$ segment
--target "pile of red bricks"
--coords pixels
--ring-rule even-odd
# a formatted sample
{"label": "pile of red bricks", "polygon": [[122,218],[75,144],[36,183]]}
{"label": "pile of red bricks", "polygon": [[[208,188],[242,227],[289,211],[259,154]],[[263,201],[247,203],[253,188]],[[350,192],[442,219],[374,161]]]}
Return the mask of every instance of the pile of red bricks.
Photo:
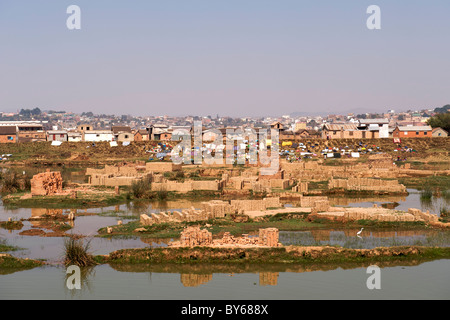
{"label": "pile of red bricks", "polygon": [[54,172],[46,171],[48,172],[41,173],[34,175],[31,181],[31,195],[39,195],[44,196],[51,195],[62,192],[62,186],[63,180],[60,172]]}

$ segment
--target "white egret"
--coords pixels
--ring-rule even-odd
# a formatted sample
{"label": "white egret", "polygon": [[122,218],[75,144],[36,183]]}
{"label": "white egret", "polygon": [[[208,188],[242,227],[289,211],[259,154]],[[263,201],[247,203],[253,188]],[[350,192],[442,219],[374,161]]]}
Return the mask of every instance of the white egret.
{"label": "white egret", "polygon": [[361,229],[358,233],[357,231],[357,236],[358,236],[363,232],[361,231],[365,228],[361,228]]}

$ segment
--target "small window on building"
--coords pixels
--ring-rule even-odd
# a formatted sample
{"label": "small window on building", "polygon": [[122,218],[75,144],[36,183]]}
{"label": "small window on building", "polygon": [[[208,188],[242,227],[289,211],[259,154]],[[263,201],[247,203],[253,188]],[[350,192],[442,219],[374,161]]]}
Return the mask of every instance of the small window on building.
{"label": "small window on building", "polygon": [[12,140],[10,141],[14,140],[12,136],[7,136],[7,140]]}
{"label": "small window on building", "polygon": [[419,132],[416,132],[416,135],[419,135]]}
{"label": "small window on building", "polygon": [[60,138],[64,138],[64,134],[60,134]]}
{"label": "small window on building", "polygon": [[427,132],[424,132],[424,135],[427,135]]}
{"label": "small window on building", "polygon": [[349,134],[351,136],[353,136],[354,132],[352,131],[350,131]]}
{"label": "small window on building", "polygon": [[124,138],[127,139],[130,137],[127,135],[126,134]]}

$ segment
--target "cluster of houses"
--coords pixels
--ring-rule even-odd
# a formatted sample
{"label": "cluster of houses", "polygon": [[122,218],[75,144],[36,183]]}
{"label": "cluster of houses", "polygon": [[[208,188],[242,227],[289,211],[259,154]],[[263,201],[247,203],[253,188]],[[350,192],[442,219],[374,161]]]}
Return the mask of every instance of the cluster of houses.
{"label": "cluster of houses", "polygon": [[[83,141],[88,142],[113,141],[127,143],[134,141],[146,141],[150,140],[165,141],[171,140],[173,132],[178,129],[193,131],[191,126],[169,126],[162,124],[155,124],[143,129],[133,129],[128,126],[113,126],[109,129],[96,129],[90,124],[79,124],[75,130],[61,130],[55,127],[48,129],[45,124],[40,121],[5,121],[0,123],[0,143],[12,143],[34,141],[43,141],[74,142]],[[422,137],[447,137],[448,133],[441,128],[432,128],[426,125],[418,126],[389,126],[389,119],[362,119],[355,123],[338,123],[324,124],[321,131],[311,130],[303,127],[287,128],[280,122],[276,121],[269,126],[279,131],[280,140],[293,140],[313,138],[334,139],[354,138],[358,139],[371,138],[399,138]],[[203,140],[214,140],[214,132],[220,131],[225,138],[228,129],[238,129],[236,128],[221,128],[217,129],[203,128]]]}
{"label": "cluster of houses", "polygon": [[139,130],[135,130],[128,126],[112,126],[111,129],[96,129],[90,124],[79,124],[75,130],[62,130],[57,128],[47,129],[46,124],[39,121],[11,121],[9,122],[0,122],[0,143],[34,142],[39,141],[77,142],[81,141],[90,142],[112,141],[123,142],[154,140],[171,140],[171,134],[174,129],[164,125],[153,125],[145,129]]}
{"label": "cluster of houses", "polygon": [[389,126],[389,119],[360,119],[357,123],[325,124],[321,132],[321,137],[324,139],[334,139],[355,138],[359,139],[370,138],[397,138],[442,137],[448,137],[448,132],[441,128],[433,128],[427,125],[413,126],[415,125],[399,126]]}

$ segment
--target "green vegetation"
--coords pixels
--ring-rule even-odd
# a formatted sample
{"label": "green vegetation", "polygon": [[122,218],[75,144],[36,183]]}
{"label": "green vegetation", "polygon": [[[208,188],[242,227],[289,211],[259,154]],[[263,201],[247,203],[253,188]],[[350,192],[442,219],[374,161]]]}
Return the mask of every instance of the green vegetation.
{"label": "green vegetation", "polygon": [[23,225],[22,221],[13,220],[11,221],[0,221],[0,227],[9,230],[18,230],[22,229]]}
{"label": "green vegetation", "polygon": [[97,193],[78,193],[77,198],[72,198],[68,195],[39,196],[27,197],[21,198],[27,193],[15,193],[2,197],[2,200],[5,207],[9,209],[21,207],[22,208],[47,208],[56,209],[60,208],[67,209],[75,208],[79,209],[110,206],[127,203],[129,200],[126,193],[122,193],[118,196],[112,192],[102,192],[101,188],[97,188],[99,192]]}
{"label": "green vegetation", "polygon": [[18,248],[13,246],[8,245],[5,240],[0,240],[0,252],[5,252],[14,251],[18,250]]}
{"label": "green vegetation", "polygon": [[322,247],[316,250],[309,250],[305,247],[294,247],[266,248],[220,248],[206,247],[160,248],[126,249],[113,252],[103,261],[112,264],[159,264],[163,263],[190,264],[201,264],[205,263],[212,264],[242,264],[302,264],[362,262],[407,261],[413,259],[429,260],[450,258],[450,247],[418,247],[414,246],[400,247],[367,249],[363,250],[348,249],[337,247]]}
{"label": "green vegetation", "polygon": [[6,173],[0,174],[0,194],[9,194],[19,192],[29,191],[31,188],[30,177],[27,175],[20,175],[15,172],[10,172]]}
{"label": "green vegetation", "polygon": [[133,182],[131,186],[131,193],[134,198],[139,199],[147,198],[148,199],[151,193],[151,178],[149,177],[145,177],[144,179],[136,181]]}
{"label": "green vegetation", "polygon": [[433,195],[432,189],[427,186],[422,190],[420,192],[420,200],[423,202],[431,202]]}
{"label": "green vegetation", "polygon": [[[161,223],[148,226],[144,226],[138,221],[133,221],[120,225],[112,226],[113,234],[108,234],[106,228],[98,229],[99,235],[107,237],[113,236],[117,237],[136,236],[151,238],[178,238],[185,227],[195,225],[199,225],[205,228],[208,225],[207,229],[214,235],[220,235],[227,231],[233,235],[238,236],[247,233],[256,232],[261,228],[275,227],[282,231],[292,231],[305,230],[311,228],[320,228],[325,225],[313,222],[310,222],[305,219],[305,215],[294,213],[292,214],[285,213],[272,216],[267,216],[256,221],[249,219],[245,222],[234,222],[228,218],[219,218],[202,221]],[[137,233],[133,230],[144,227],[145,231]]]}
{"label": "green vegetation", "polygon": [[447,111],[443,113],[439,113],[432,117],[427,120],[427,124],[434,128],[439,127],[440,127],[448,132],[450,131],[450,113],[447,108]]}
{"label": "green vegetation", "polygon": [[29,259],[21,259],[8,255],[0,255],[0,275],[4,275],[13,273],[15,272],[27,270],[43,265],[43,262],[41,261]]}
{"label": "green vegetation", "polygon": [[90,242],[83,243],[82,239],[75,239],[71,237],[66,237],[64,243],[65,259],[64,261],[65,265],[76,265],[80,267],[85,267],[94,265],[95,263],[94,257],[88,253]]}
{"label": "green vegetation", "polygon": [[398,179],[400,183],[404,185],[408,188],[416,189],[421,190],[426,186],[429,188],[438,188],[442,191],[450,189],[450,176],[428,176],[424,177],[402,177]]}

